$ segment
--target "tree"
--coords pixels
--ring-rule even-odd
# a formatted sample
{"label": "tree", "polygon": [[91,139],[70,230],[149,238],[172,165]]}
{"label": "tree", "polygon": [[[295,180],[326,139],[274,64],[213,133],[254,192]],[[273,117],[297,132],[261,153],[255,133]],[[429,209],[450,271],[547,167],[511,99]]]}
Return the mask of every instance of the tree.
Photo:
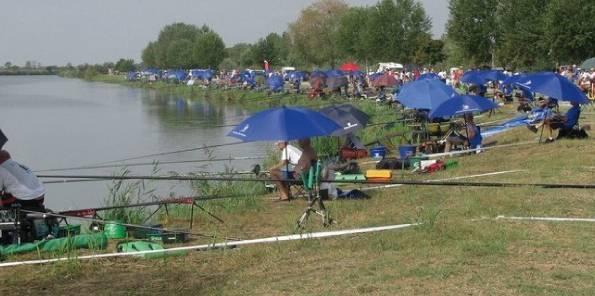
{"label": "tree", "polygon": [[338,50],[342,57],[346,59],[365,60],[369,57],[369,53],[366,42],[367,27],[370,13],[370,9],[359,7],[353,7],[340,18],[339,25],[336,36],[336,45]]}
{"label": "tree", "polygon": [[188,68],[194,68],[196,65],[195,61],[196,61],[193,57],[193,44],[191,40],[185,39],[180,39],[167,43],[169,44],[166,51],[166,62],[165,64],[167,68],[173,68],[177,69]]}
{"label": "tree", "polygon": [[305,63],[321,66],[327,65],[334,66],[337,62],[339,55],[337,48],[333,45],[335,36],[339,28],[339,19],[348,9],[347,4],[341,0],[319,0],[302,11],[299,17],[295,22],[290,24],[288,32],[290,36],[292,46],[296,53]]}
{"label": "tree", "polygon": [[162,29],[156,41],[149,43],[142,53],[142,57],[143,63],[147,66],[166,68],[185,68],[185,69],[197,67],[216,67],[223,60],[225,45],[220,37],[206,25],[199,27],[182,23],[175,23],[166,26]]}
{"label": "tree", "polygon": [[450,18],[447,24],[447,37],[455,43],[470,64],[477,64],[490,63],[492,60],[496,44],[499,38],[499,29],[496,16],[496,11],[498,0],[450,0],[449,4],[450,14]]}
{"label": "tree", "polygon": [[141,58],[145,66],[150,67],[157,67],[158,65],[157,60],[156,47],[156,43],[154,42],[149,42],[149,44],[143,50],[141,56]]}
{"label": "tree", "polygon": [[416,52],[425,45],[430,38],[431,23],[422,6],[418,2],[411,0],[382,0],[375,6],[371,8],[365,41],[368,50],[376,60],[393,61],[397,61],[407,63],[414,62]]}
{"label": "tree", "polygon": [[424,45],[418,48],[415,54],[414,63],[422,65],[435,65],[441,63],[445,61],[446,57],[444,53],[444,41],[440,40],[427,39],[422,41]]}
{"label": "tree", "polygon": [[127,72],[134,71],[135,69],[134,60],[132,59],[124,59],[122,58],[118,60],[114,67],[116,71],[123,72]]}
{"label": "tree", "polygon": [[282,64],[285,58],[282,54],[283,41],[282,37],[278,34],[274,33],[270,33],[267,37],[259,39],[251,48],[252,60],[257,63],[262,63],[265,59],[272,65],[278,65]]}
{"label": "tree", "polygon": [[4,68],[6,69],[10,69],[12,67],[12,63],[9,61],[8,61],[4,64]]}
{"label": "tree", "polygon": [[225,69],[233,69],[237,67],[243,67],[251,64],[253,61],[247,61],[242,57],[248,56],[245,54],[251,50],[251,45],[247,43],[239,43],[231,47],[225,49],[226,59],[230,59],[226,64]]}
{"label": "tree", "polygon": [[496,48],[496,55],[499,62],[509,68],[516,69],[525,68],[525,70],[538,68],[548,60],[546,44],[544,41],[544,23],[543,12],[549,0],[500,0],[498,8],[498,20],[500,32],[500,39]]}
{"label": "tree", "polygon": [[198,67],[205,68],[215,68],[222,62],[225,57],[225,45],[223,41],[218,34],[210,30],[207,32],[203,32],[197,39],[194,43],[193,52],[194,61]]}
{"label": "tree", "polygon": [[595,14],[595,3],[591,0],[551,0],[544,18],[545,22],[544,30],[545,41],[548,46],[550,56],[553,60],[563,64],[579,63],[583,60],[593,56],[595,45],[595,23],[592,18]]}

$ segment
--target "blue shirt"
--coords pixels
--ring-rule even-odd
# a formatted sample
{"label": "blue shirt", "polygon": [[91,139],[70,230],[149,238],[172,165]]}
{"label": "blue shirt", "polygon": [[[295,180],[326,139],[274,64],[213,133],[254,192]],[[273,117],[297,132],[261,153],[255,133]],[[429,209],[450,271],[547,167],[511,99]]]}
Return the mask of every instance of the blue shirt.
{"label": "blue shirt", "polygon": [[578,105],[572,107],[567,111],[566,116],[566,121],[564,126],[569,129],[574,127],[574,126],[578,124],[578,122],[580,114],[580,108]]}

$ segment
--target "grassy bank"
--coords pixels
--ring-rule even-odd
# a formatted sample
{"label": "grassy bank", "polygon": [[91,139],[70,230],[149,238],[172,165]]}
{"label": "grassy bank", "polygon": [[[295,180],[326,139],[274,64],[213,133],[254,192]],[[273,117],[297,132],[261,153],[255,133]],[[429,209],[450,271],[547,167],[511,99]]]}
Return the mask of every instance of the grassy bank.
{"label": "grassy bank", "polygon": [[[337,223],[331,230],[391,224],[422,222],[422,226],[401,230],[345,237],[250,246],[233,249],[191,253],[186,257],[151,260],[133,259],[98,260],[13,268],[0,270],[0,291],[2,295],[46,293],[75,295],[83,291],[90,294],[109,295],[244,295],[248,294],[269,295],[357,295],[361,294],[382,295],[479,295],[593,295],[595,291],[595,239],[592,235],[595,225],[584,223],[529,222],[494,220],[497,215],[527,216],[592,217],[595,207],[592,190],[567,190],[526,187],[516,188],[474,188],[406,186],[374,192],[371,200],[327,202]],[[481,178],[473,181],[577,183],[592,183],[595,178],[595,140],[578,141],[565,140],[543,145],[503,148],[457,159],[459,168],[422,177],[434,180],[504,170],[520,169],[525,171]],[[229,212],[217,212],[226,222],[221,225],[200,212],[195,221],[201,231],[243,238],[251,238],[292,233],[295,220],[305,206],[303,200],[282,204],[261,200],[264,206]],[[523,128],[493,139],[499,143],[533,140],[536,136]],[[309,221],[309,230],[323,230],[317,222]]]}
{"label": "grassy bank", "polygon": [[[81,293],[103,295],[427,295],[595,295],[595,251],[594,224],[582,222],[531,222],[496,220],[497,215],[592,218],[595,208],[594,190],[570,189],[548,189],[533,187],[498,188],[403,186],[371,192],[371,200],[332,200],[326,204],[336,222],[329,230],[418,222],[423,225],[406,229],[344,237],[246,246],[240,248],[195,252],[183,257],[148,260],[128,258],[90,261],[69,260],[65,263],[0,269],[0,295],[40,294],[77,295]],[[507,170],[521,170],[511,173],[462,180],[525,183],[592,183],[595,179],[595,139],[585,140],[563,140],[547,144],[506,147],[457,158],[459,167],[429,175],[403,174],[406,179],[447,179]],[[271,202],[265,197],[236,202],[238,206],[207,204],[225,223],[218,223],[201,212],[196,212],[195,231],[246,239],[294,233],[296,220],[305,207],[305,200],[282,203]],[[535,140],[537,135],[524,128],[519,128],[490,139],[488,144],[516,143]],[[357,102],[365,107],[394,118],[394,110],[369,102]],[[307,225],[309,231],[326,230],[314,218]],[[510,117],[512,110],[508,106],[496,114],[496,118]],[[582,122],[594,122],[595,114],[584,111]],[[9,258],[13,260],[35,258],[37,254]],[[495,120],[486,116],[477,119],[484,122]],[[204,243],[211,240],[197,239],[193,243]]]}

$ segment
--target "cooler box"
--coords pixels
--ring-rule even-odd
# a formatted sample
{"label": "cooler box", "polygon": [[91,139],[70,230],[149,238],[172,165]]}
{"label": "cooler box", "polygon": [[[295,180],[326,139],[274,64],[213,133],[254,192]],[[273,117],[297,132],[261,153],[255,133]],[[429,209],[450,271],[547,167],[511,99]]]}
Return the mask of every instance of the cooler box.
{"label": "cooler box", "polygon": [[366,173],[365,177],[368,179],[381,180],[390,180],[392,177],[392,171],[390,170],[367,170]]}

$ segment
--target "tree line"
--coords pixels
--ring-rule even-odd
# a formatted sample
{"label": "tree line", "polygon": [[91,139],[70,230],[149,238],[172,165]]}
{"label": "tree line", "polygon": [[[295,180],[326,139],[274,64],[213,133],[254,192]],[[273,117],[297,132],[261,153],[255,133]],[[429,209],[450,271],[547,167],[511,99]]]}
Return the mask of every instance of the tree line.
{"label": "tree line", "polygon": [[595,1],[589,0],[449,0],[450,18],[447,25],[445,52],[450,64],[474,65],[489,64],[501,65],[512,69],[531,70],[552,68],[558,65],[576,64],[595,55]]}
{"label": "tree line", "polygon": [[[261,68],[265,59],[274,67],[295,66],[302,68],[316,68],[335,67],[346,61],[372,65],[378,62],[394,62],[444,68],[448,65],[469,67],[476,66],[498,66],[519,70],[547,69],[560,64],[576,64],[594,55],[595,41],[595,1],[589,0],[449,0],[450,17],[446,26],[446,33],[439,39],[432,38],[431,32],[432,24],[423,7],[417,0],[381,0],[374,5],[365,7],[349,6],[342,0],[318,0],[303,10],[295,21],[289,24],[283,33],[271,33],[253,43],[241,43],[227,47],[220,36],[205,24],[201,27],[189,24],[176,23],[165,26],[154,41],[149,42],[142,52],[143,67],[174,68],[207,68],[228,70],[254,67]],[[120,71],[134,69],[134,61],[121,59],[117,64]]]}

